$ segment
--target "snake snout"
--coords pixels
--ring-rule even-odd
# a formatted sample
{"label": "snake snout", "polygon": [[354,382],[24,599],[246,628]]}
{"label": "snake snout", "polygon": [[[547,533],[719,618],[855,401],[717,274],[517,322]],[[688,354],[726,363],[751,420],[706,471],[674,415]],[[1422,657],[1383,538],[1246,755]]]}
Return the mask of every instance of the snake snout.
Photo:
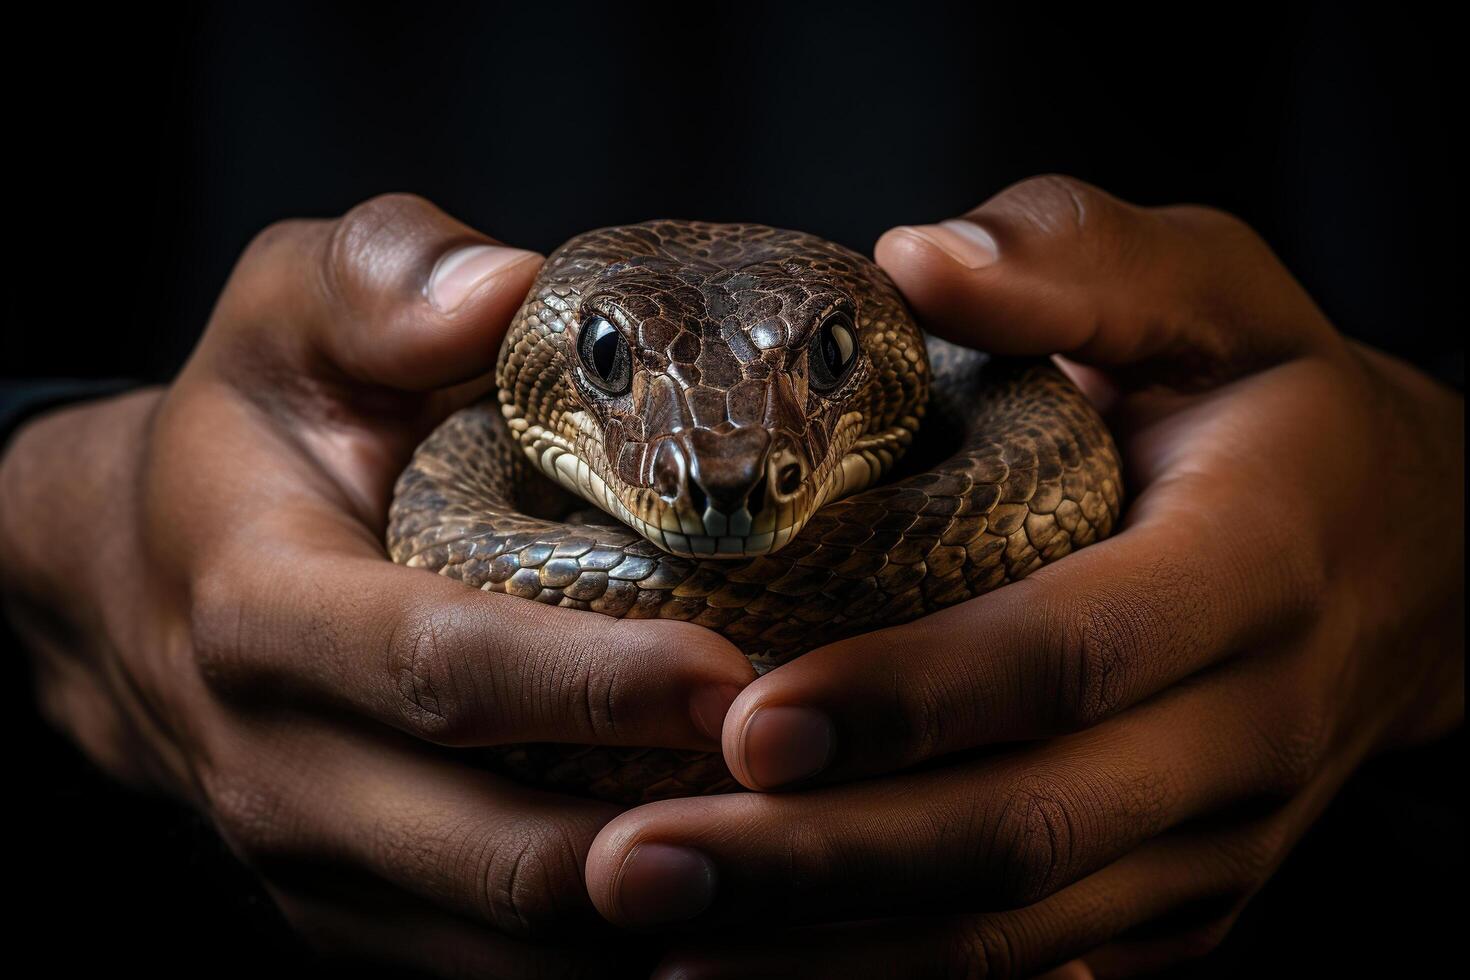
{"label": "snake snout", "polygon": [[783,545],[801,522],[796,500],[811,470],[795,439],[779,429],[775,434],[763,426],[736,426],[719,429],[693,429],[662,440],[655,452],[652,484],[662,500],[657,516],[643,523],[642,529],[660,545],[677,553],[736,557],[767,552]]}
{"label": "snake snout", "polygon": [[[687,440],[690,462],[689,481],[690,494],[699,514],[711,509],[728,516],[745,509],[759,508],[764,502],[764,494],[757,495],[752,492],[766,479],[766,465],[772,438],[765,429],[753,426],[741,426],[722,433],[707,429],[694,429],[689,432]],[[698,507],[698,502],[706,502],[706,507]]]}

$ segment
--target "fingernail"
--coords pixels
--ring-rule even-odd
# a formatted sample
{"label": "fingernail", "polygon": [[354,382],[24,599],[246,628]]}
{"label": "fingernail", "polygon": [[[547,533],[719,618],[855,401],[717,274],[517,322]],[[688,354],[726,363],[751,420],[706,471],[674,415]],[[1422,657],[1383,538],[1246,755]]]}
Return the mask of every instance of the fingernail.
{"label": "fingernail", "polygon": [[770,789],[807,779],[824,769],[830,761],[833,749],[834,733],[832,723],[824,713],[810,708],[794,706],[778,706],[758,709],[747,723],[743,745],[745,771],[759,788]]}
{"label": "fingernail", "polygon": [[483,283],[505,269],[537,254],[526,250],[489,245],[471,245],[452,250],[441,257],[430,275],[427,290],[428,299],[441,313],[453,312]]}
{"label": "fingernail", "polygon": [[717,880],[717,869],[713,862],[700,851],[680,846],[651,842],[637,844],[622,864],[615,886],[614,902],[621,917],[629,925],[654,925],[686,921],[705,911],[713,901]]}
{"label": "fingernail", "polygon": [[734,701],[741,691],[741,687],[726,684],[702,688],[693,693],[690,703],[690,713],[696,728],[717,744],[721,739],[724,719]]}
{"label": "fingernail", "polygon": [[951,219],[935,225],[906,226],[901,230],[920,238],[944,252],[957,262],[969,269],[978,269],[995,263],[999,257],[998,245],[992,235],[977,223],[962,219]]}

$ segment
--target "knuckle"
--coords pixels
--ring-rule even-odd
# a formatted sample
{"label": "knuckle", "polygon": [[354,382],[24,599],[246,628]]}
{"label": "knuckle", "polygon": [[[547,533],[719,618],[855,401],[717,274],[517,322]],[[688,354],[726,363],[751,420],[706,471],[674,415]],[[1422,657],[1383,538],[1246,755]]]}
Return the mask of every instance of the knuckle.
{"label": "knuckle", "polygon": [[189,627],[190,645],[196,668],[207,685],[219,694],[240,694],[254,672],[244,638],[247,632],[246,607],[237,584],[217,573],[209,573],[200,577],[193,585]]}
{"label": "knuckle", "polygon": [[[473,736],[485,734],[486,723],[494,718],[493,712],[474,712],[464,701],[469,686],[464,677],[468,656],[465,637],[472,632],[465,628],[462,615],[453,609],[436,608],[406,612],[395,624],[388,637],[388,661],[392,684],[397,693],[394,720],[399,727],[422,740],[448,745],[463,744]],[[472,728],[469,721],[473,718],[478,723]]]}
{"label": "knuckle", "polygon": [[[898,744],[902,746],[903,762],[907,764],[935,757],[944,751],[948,741],[948,713],[942,692],[933,684],[907,675],[895,678],[895,683],[891,685],[898,699],[898,722],[903,728]],[[902,669],[902,664],[894,666],[896,672]]]}
{"label": "knuckle", "polygon": [[480,918],[502,932],[518,935],[540,934],[579,911],[575,896],[582,895],[579,852],[564,826],[532,818],[502,826],[428,810],[411,817],[404,815],[377,825],[371,844],[374,864],[433,887],[443,901],[463,913]]}
{"label": "knuckle", "polygon": [[1223,648],[1226,620],[1222,615],[1218,573],[1205,568],[1198,557],[1160,554],[1150,563],[1131,569],[1127,578],[1075,598],[1054,617],[1058,624],[1055,677],[1059,680],[1051,705],[1058,727],[1072,731],[1092,727],[1168,681],[1184,675],[1215,659]]}
{"label": "knuckle", "polygon": [[1109,600],[1089,602],[1069,619],[1064,620],[1060,645],[1059,690],[1054,703],[1058,727],[1071,730],[1089,728],[1115,713],[1123,704],[1127,687],[1126,680],[1133,666],[1143,654],[1146,644],[1146,630],[1133,602]]}
{"label": "knuckle", "polygon": [[[1264,238],[1244,219],[1219,209],[1197,205],[1178,205],[1150,210],[1149,216],[1163,228],[1171,247],[1190,257],[1197,272],[1175,280],[1173,302],[1189,313],[1179,326],[1188,331],[1192,342],[1201,346],[1200,357],[1214,362],[1220,377],[1231,377],[1310,353],[1341,352],[1341,338],[1299,285]],[[1208,374],[1194,380],[1208,380]]]}
{"label": "knuckle", "polygon": [[[1321,621],[1328,612],[1334,563],[1328,552],[1326,543],[1318,544],[1305,535],[1297,534],[1292,538],[1293,547],[1280,549],[1280,572],[1276,586],[1282,607],[1284,625],[1306,625]],[[1289,528],[1278,533],[1284,538],[1293,531]]]}
{"label": "knuckle", "polygon": [[221,300],[221,307],[231,314],[223,319],[254,324],[262,321],[285,301],[290,279],[281,275],[281,269],[295,267],[318,240],[326,222],[309,219],[285,219],[269,225],[257,233],[247,245],[236,262]]}
{"label": "knuckle", "polygon": [[236,267],[237,273],[242,272],[248,273],[262,266],[268,266],[283,253],[292,253],[322,223],[316,219],[281,219],[268,225],[255,234],[241,254]]}
{"label": "knuckle", "polygon": [[355,206],[334,223],[325,247],[323,273],[326,287],[332,295],[348,299],[360,295],[383,264],[379,260],[384,254],[401,248],[406,233],[423,222],[425,216],[434,210],[433,205],[420,196],[404,193],[388,193],[371,198]]}
{"label": "knuckle", "polygon": [[551,702],[559,706],[558,717],[547,721],[574,724],[586,738],[595,742],[615,741],[626,728],[625,722],[637,713],[638,693],[630,675],[638,673],[637,662],[647,655],[646,645],[638,630],[621,626],[608,633],[578,630],[568,632],[560,649],[559,668],[552,677],[555,692]]}
{"label": "knuckle", "polygon": [[1242,901],[1255,892],[1272,873],[1291,843],[1289,828],[1283,821],[1275,820],[1266,825],[1216,841],[1213,849],[1215,870],[1209,874],[1220,882],[1220,894]]}
{"label": "knuckle", "polygon": [[580,910],[577,897],[585,894],[581,879],[582,853],[563,826],[547,823],[517,826],[515,834],[494,841],[484,847],[474,866],[480,894],[479,903],[483,916],[497,928],[515,935],[542,935]]}
{"label": "knuckle", "polygon": [[293,835],[284,801],[279,793],[266,782],[245,780],[216,773],[205,775],[202,781],[212,823],[230,848],[248,864],[288,853]]}
{"label": "knuckle", "polygon": [[1008,795],[1007,803],[997,818],[993,836],[999,868],[996,878],[1000,898],[1013,908],[1028,905],[1054,892],[1063,881],[1073,862],[1074,828],[1071,801],[1054,779],[1033,776],[1022,779]]}
{"label": "knuckle", "polygon": [[554,721],[567,721],[592,740],[612,733],[616,727],[611,700],[612,692],[619,685],[615,679],[617,668],[598,663],[600,651],[598,638],[578,632],[568,636],[556,669],[549,679],[554,692],[548,703],[556,705]]}
{"label": "knuckle", "polygon": [[1049,174],[1026,179],[1003,191],[1000,200],[1007,210],[1023,221],[1029,230],[1051,237],[1076,238],[1091,234],[1108,223],[1121,202],[1088,183],[1065,175]]}
{"label": "knuckle", "polygon": [[983,700],[975,694],[998,684],[993,660],[969,638],[957,638],[949,631],[932,632],[915,625],[906,629],[917,630],[906,637],[916,648],[935,652],[918,663],[901,658],[888,661],[882,669],[887,672],[876,676],[874,689],[886,692],[891,719],[887,723],[897,737],[883,739],[884,750],[892,753],[892,762],[906,767],[973,744],[987,724]]}
{"label": "knuckle", "polygon": [[1231,213],[1210,206],[1187,204],[1161,207],[1149,212],[1167,231],[1174,244],[1199,257],[1206,257],[1217,272],[1208,277],[1194,277],[1181,282],[1176,301],[1190,304],[1195,314],[1222,334],[1216,356],[1234,356],[1241,352],[1236,347],[1224,344],[1228,338],[1238,343],[1250,332],[1245,330],[1236,307],[1230,299],[1244,287],[1272,291],[1273,285],[1288,279],[1268,243],[1245,220]]}
{"label": "knuckle", "polygon": [[355,243],[370,242],[387,229],[417,222],[423,216],[433,211],[435,207],[427,199],[411,193],[393,192],[374,196],[352,207],[338,220],[334,232],[334,239],[348,247]]}
{"label": "knuckle", "polygon": [[1316,779],[1322,768],[1330,740],[1329,712],[1325,706],[1314,704],[1311,699],[1298,699],[1285,719],[1273,719],[1274,732],[1267,736],[1267,751],[1270,769],[1266,789],[1282,798],[1291,798],[1304,790]]}
{"label": "knuckle", "polygon": [[1219,918],[1202,926],[1189,930],[1180,937],[1178,951],[1180,958],[1184,960],[1195,960],[1203,958],[1214,952],[1220,945],[1233,927],[1237,915],[1231,914]]}
{"label": "knuckle", "polygon": [[1217,242],[1232,242],[1254,248],[1263,242],[1250,223],[1230,212],[1209,205],[1184,204],[1160,208],[1160,212],[1184,224],[1201,236]]}
{"label": "knuckle", "polygon": [[1013,940],[1005,927],[985,918],[967,919],[953,934],[948,958],[949,968],[944,974],[953,980],[993,980],[1014,976],[1016,960]]}
{"label": "knuckle", "polygon": [[259,364],[263,358],[261,339],[273,337],[279,326],[283,313],[294,310],[299,304],[295,271],[314,253],[329,223],[321,220],[289,219],[271,224],[256,234],[239,256],[211,317],[208,336],[226,345],[223,349],[230,355],[224,360],[231,370],[239,370],[236,360],[248,365]]}

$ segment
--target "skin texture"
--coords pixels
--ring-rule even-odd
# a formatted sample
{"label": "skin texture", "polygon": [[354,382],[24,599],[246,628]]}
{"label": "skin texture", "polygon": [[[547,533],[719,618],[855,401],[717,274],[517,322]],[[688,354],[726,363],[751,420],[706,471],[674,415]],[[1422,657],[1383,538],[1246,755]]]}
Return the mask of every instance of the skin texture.
{"label": "skin texture", "polygon": [[[985,262],[933,227],[889,232],[876,257],[930,330],[958,342],[1013,355],[1061,352],[1114,427],[1132,496],[1118,534],[1018,583],[912,623],[818,649],[756,681],[746,659],[711,633],[683,623],[615,621],[477,591],[386,562],[379,547],[393,478],[432,425],[482,392],[497,340],[535,274],[530,255],[440,308],[431,275],[445,253],[485,239],[412,198],[373,201],[339,221],[273,228],[243,258],[193,359],[171,387],[55,413],[25,427],[0,461],[0,579],[12,618],[33,650],[44,710],[106,770],[192,800],[264,876],[293,922],[330,947],[408,960],[445,974],[611,973],[670,943],[660,976],[880,976],[900,956],[915,976],[1029,976],[1070,960],[1068,976],[1127,974],[1207,951],[1363,757],[1441,735],[1463,719],[1463,400],[1408,367],[1342,339],[1256,236],[1232,218],[1200,208],[1136,209],[1079,183],[1048,177],[1009,189],[967,217],[995,243]],[[746,786],[796,790],[664,801],[630,810],[523,789],[477,770],[436,746],[551,740],[708,748],[718,718],[726,763]],[[652,947],[597,930],[593,908]],[[596,653],[611,643],[633,652],[611,672]],[[427,676],[437,696],[430,711],[413,693]]]}
{"label": "skin texture", "polygon": [[[430,283],[444,255],[491,242],[416,198],[376,198],[336,221],[291,222],[265,230],[242,255],[196,351],[172,386],[51,414],[18,433],[0,468],[0,557],[7,608],[36,656],[43,710],[105,769],[126,781],[161,787],[203,810],[240,857],[257,869],[289,918],[310,938],[332,948],[459,974],[604,974],[625,965],[617,938],[598,939],[599,955],[527,945],[526,938],[604,934],[582,884],[582,863],[593,836],[619,807],[536,792],[493,776],[441,747],[539,739],[713,750],[723,709],[754,673],[746,660],[711,633],[686,623],[647,623],[634,630],[595,615],[485,594],[388,562],[380,546],[392,484],[413,448],[442,417],[484,393],[501,336],[541,264],[535,253],[501,249],[479,282]],[[624,654],[613,666],[597,654],[610,642]],[[87,562],[55,562],[64,553],[89,555]]]}
{"label": "skin texture", "polygon": [[[1137,209],[1071,180],[1047,178],[1016,185],[968,216],[997,246],[987,265],[955,261],[953,239],[930,228],[891,230],[878,244],[876,257],[930,328],[952,340],[1008,354],[1065,352],[1111,417],[1133,499],[1116,536],[1004,589],[913,623],[820,648],[750,684],[725,718],[723,749],[733,774],[748,786],[776,790],[804,777],[806,791],[659,802],[617,818],[599,836],[588,862],[588,887],[602,912],[615,922],[647,924],[658,916],[657,888],[628,871],[649,842],[704,854],[716,881],[695,921],[711,928],[758,920],[762,939],[675,953],[662,976],[878,976],[895,955],[911,956],[917,975],[1028,975],[1079,954],[1098,975],[1132,974],[1210,949],[1356,765],[1367,755],[1444,733],[1463,718],[1463,400],[1401,364],[1343,340],[1260,240],[1236,219],[1204,208]],[[768,942],[770,926],[919,913],[930,916],[799,931]],[[1362,534],[1367,512],[1395,515],[1392,532]],[[825,753],[807,752],[814,717],[833,735]]]}
{"label": "skin texture", "polygon": [[[1002,586],[1109,534],[1121,507],[1118,454],[1100,418],[1075,385],[1046,359],[996,360],[923,335],[884,275],[869,260],[813,236],[759,226],[657,221],[581,234],[552,254],[510,327],[497,370],[498,396],[455,413],[419,448],[397,486],[386,538],[393,559],[482,589],[617,617],[684,620],[720,632],[765,672],[836,638],[903,623]],[[511,747],[500,766],[525,781],[626,803],[738,789],[718,754],[536,745]],[[751,532],[764,532],[757,554],[711,557],[716,545],[689,499],[701,481],[712,505],[719,489],[766,487]],[[578,356],[578,343],[608,316],[618,317],[636,368],[621,396],[599,390]],[[846,381],[824,392],[811,385],[810,337],[835,315],[861,337]],[[909,443],[920,416],[927,415],[908,473],[866,489]],[[651,540],[587,506],[649,518]],[[776,474],[789,465],[807,476],[783,491]],[[793,537],[770,539],[772,526],[796,528]],[[670,459],[666,486],[648,486]],[[571,517],[550,520],[558,497]],[[722,537],[731,549],[753,539]]]}

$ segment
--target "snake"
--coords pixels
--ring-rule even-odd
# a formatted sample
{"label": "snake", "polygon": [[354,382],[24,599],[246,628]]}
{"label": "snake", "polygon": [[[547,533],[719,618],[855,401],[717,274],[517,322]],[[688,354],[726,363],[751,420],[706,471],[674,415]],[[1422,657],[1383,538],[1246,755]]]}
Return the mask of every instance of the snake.
{"label": "snake", "polygon": [[[658,220],[580,233],[550,254],[504,336],[495,369],[495,392],[450,415],[420,444],[396,484],[385,539],[392,561],[459,580],[472,588],[614,617],[681,620],[717,631],[765,673],[820,645],[909,621],[1006,585],[1109,535],[1118,520],[1124,491],[1118,450],[1098,411],[1051,358],[998,358],[939,339],[922,328],[887,274],[861,254],[812,234],[746,223]],[[482,749],[493,769],[544,788],[628,804],[738,789],[718,753],[662,748],[529,743]],[[900,673],[905,651],[892,650]]]}

